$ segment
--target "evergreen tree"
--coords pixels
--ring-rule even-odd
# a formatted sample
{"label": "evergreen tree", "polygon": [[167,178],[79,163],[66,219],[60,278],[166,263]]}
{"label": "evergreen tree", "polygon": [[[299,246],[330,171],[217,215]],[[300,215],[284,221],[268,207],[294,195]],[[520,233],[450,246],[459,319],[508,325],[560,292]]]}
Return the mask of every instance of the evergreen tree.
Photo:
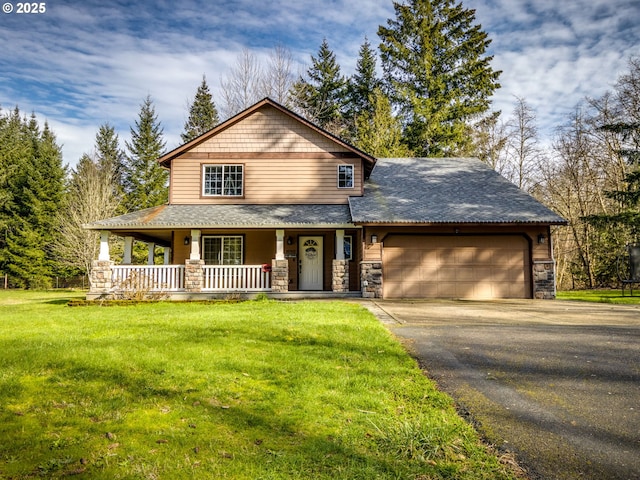
{"label": "evergreen tree", "polygon": [[124,188],[124,176],[126,159],[125,154],[120,147],[118,134],[115,131],[114,127],[106,123],[100,126],[95,138],[95,153],[97,164],[102,171],[113,179],[115,191],[114,192],[118,197],[122,196],[122,192]]}
{"label": "evergreen tree", "polygon": [[41,132],[35,114],[28,119],[21,120],[18,108],[4,123],[4,132],[11,140],[10,148],[2,154],[12,162],[14,169],[5,186],[5,195],[9,200],[2,208],[2,214],[4,230],[0,244],[0,262],[2,269],[10,274],[15,285],[30,288],[39,288],[51,286],[51,278],[58,266],[51,247],[55,234],[57,213],[63,202],[65,170],[62,164],[61,150],[56,141],[55,136],[46,122]]}
{"label": "evergreen tree", "polygon": [[356,119],[357,135],[355,145],[367,153],[376,157],[403,157],[410,156],[411,152],[402,142],[402,129],[399,120],[393,116],[389,99],[384,95],[380,88],[375,88],[370,98],[371,110],[363,110]]}
{"label": "evergreen tree", "polygon": [[452,155],[465,150],[469,141],[467,133],[467,122],[488,110],[493,92],[499,87],[498,80],[500,72],[493,71],[490,65],[492,56],[484,56],[490,41],[479,25],[475,25],[475,11],[466,9],[454,0],[410,0],[406,5],[394,1],[395,19],[389,19],[386,26],[379,26],[381,58],[385,81],[393,100],[402,113],[405,141],[415,154],[421,156],[437,156]]}
{"label": "evergreen tree", "polygon": [[203,74],[202,83],[198,88],[193,101],[189,107],[189,116],[184,127],[184,132],[180,135],[184,144],[215,127],[219,122],[218,113],[204,75]]}
{"label": "evergreen tree", "polygon": [[627,164],[627,170],[622,188],[607,192],[608,196],[619,204],[615,214],[592,216],[588,218],[591,223],[600,227],[616,226],[625,228],[633,239],[640,237],[640,101],[640,57],[632,57],[629,61],[629,72],[621,76],[615,86],[615,94],[613,101],[616,120],[601,126],[602,130],[616,135],[619,140],[619,147],[615,153]]}
{"label": "evergreen tree", "polygon": [[162,169],[157,160],[164,152],[165,144],[163,137],[163,130],[157,118],[151,97],[148,95],[142,103],[138,119],[135,123],[135,128],[130,127],[131,141],[125,143],[128,152],[124,183],[125,187],[125,199],[124,206],[127,211],[133,211],[160,205],[167,202],[168,196],[168,174],[166,170]]}
{"label": "evergreen tree", "polygon": [[302,115],[319,126],[328,130],[335,134],[340,134],[343,128],[342,121],[342,112],[345,102],[345,89],[346,81],[340,73],[340,67],[337,62],[334,52],[330,50],[327,40],[325,38],[320,47],[317,57],[311,56],[312,65],[307,71],[307,78],[301,77],[293,85],[291,94],[293,107]]}
{"label": "evergreen tree", "polygon": [[374,91],[381,87],[381,82],[376,73],[376,54],[372,49],[369,41],[365,37],[365,41],[360,48],[359,54],[354,75],[348,81],[347,86],[346,97],[347,103],[345,111],[345,121],[349,128],[350,137],[355,138],[357,134],[356,131],[356,118],[364,112],[372,112],[374,107],[372,100],[374,97]]}

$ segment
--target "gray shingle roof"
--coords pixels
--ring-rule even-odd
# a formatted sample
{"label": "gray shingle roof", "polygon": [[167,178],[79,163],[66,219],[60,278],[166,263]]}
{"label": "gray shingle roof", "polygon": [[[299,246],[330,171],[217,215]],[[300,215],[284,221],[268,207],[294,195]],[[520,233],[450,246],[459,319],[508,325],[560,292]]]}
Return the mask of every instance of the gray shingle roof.
{"label": "gray shingle roof", "polygon": [[353,223],[538,223],[565,224],[566,221],[477,159],[465,158],[400,158],[396,159],[379,159],[365,188],[364,196],[349,198]]}
{"label": "gray shingle roof", "polygon": [[226,227],[252,227],[259,228],[289,226],[351,226],[351,219],[348,205],[289,204],[285,205],[164,205],[143,210],[108,219],[97,221],[84,227],[95,230],[108,229],[117,229],[190,228]]}

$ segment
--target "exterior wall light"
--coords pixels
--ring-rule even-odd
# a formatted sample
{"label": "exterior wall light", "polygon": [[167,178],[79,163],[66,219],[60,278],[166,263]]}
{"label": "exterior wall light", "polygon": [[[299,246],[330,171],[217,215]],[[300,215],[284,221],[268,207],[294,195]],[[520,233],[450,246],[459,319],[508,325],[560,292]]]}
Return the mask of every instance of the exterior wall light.
{"label": "exterior wall light", "polygon": [[537,240],[538,244],[545,244],[546,242],[546,238],[544,234],[540,234],[537,236]]}
{"label": "exterior wall light", "polygon": [[184,245],[187,246],[190,244],[190,238],[189,236],[185,236],[184,241]]}
{"label": "exterior wall light", "polygon": [[378,241],[378,236],[376,235],[371,235],[371,242],[372,244],[376,244]]}

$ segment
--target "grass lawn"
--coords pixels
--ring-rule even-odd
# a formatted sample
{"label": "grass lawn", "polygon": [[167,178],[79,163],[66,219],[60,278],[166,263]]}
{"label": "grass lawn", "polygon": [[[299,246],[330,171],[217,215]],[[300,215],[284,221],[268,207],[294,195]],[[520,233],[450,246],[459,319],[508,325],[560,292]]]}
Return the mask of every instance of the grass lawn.
{"label": "grass lawn", "polygon": [[608,289],[582,290],[557,291],[557,299],[604,303],[623,304],[640,304],[640,285],[634,285],[634,296],[630,296],[629,288],[625,288],[625,296],[622,295],[622,289],[616,289],[612,290]]}
{"label": "grass lawn", "polygon": [[481,442],[473,429],[457,415],[450,398],[436,390],[401,346],[369,312],[355,303],[254,301],[241,303],[197,304],[160,303],[105,307],[67,307],[66,302],[74,293],[0,292],[0,479],[51,478],[202,479],[500,479],[515,478]]}

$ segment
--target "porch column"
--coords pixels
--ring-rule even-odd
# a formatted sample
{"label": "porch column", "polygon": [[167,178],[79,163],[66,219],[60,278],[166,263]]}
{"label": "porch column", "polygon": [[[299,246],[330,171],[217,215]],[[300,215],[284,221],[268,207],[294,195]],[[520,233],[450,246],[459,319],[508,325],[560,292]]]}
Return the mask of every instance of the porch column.
{"label": "porch column", "polygon": [[342,229],[338,230],[336,230],[336,255],[335,259],[338,260],[343,260],[345,259],[344,254],[344,237],[345,231]]}
{"label": "porch column", "polygon": [[276,253],[275,260],[285,260],[284,247],[284,231],[283,229],[280,229],[276,230]]}
{"label": "porch column", "polygon": [[164,247],[164,265],[169,265],[171,261],[171,247]]}
{"label": "porch column", "polygon": [[201,230],[191,230],[191,243],[190,260],[201,260],[200,253],[200,244]]}
{"label": "porch column", "polygon": [[155,261],[155,243],[151,242],[152,243],[148,243],[148,260],[147,264],[150,265],[154,265]]}
{"label": "porch column", "polygon": [[132,236],[126,236],[124,239],[124,246],[123,263],[124,265],[128,265],[132,264],[132,258],[133,240],[134,240]]}
{"label": "porch column", "polygon": [[100,247],[98,261],[110,261],[109,240],[110,232],[104,230],[100,232]]}

